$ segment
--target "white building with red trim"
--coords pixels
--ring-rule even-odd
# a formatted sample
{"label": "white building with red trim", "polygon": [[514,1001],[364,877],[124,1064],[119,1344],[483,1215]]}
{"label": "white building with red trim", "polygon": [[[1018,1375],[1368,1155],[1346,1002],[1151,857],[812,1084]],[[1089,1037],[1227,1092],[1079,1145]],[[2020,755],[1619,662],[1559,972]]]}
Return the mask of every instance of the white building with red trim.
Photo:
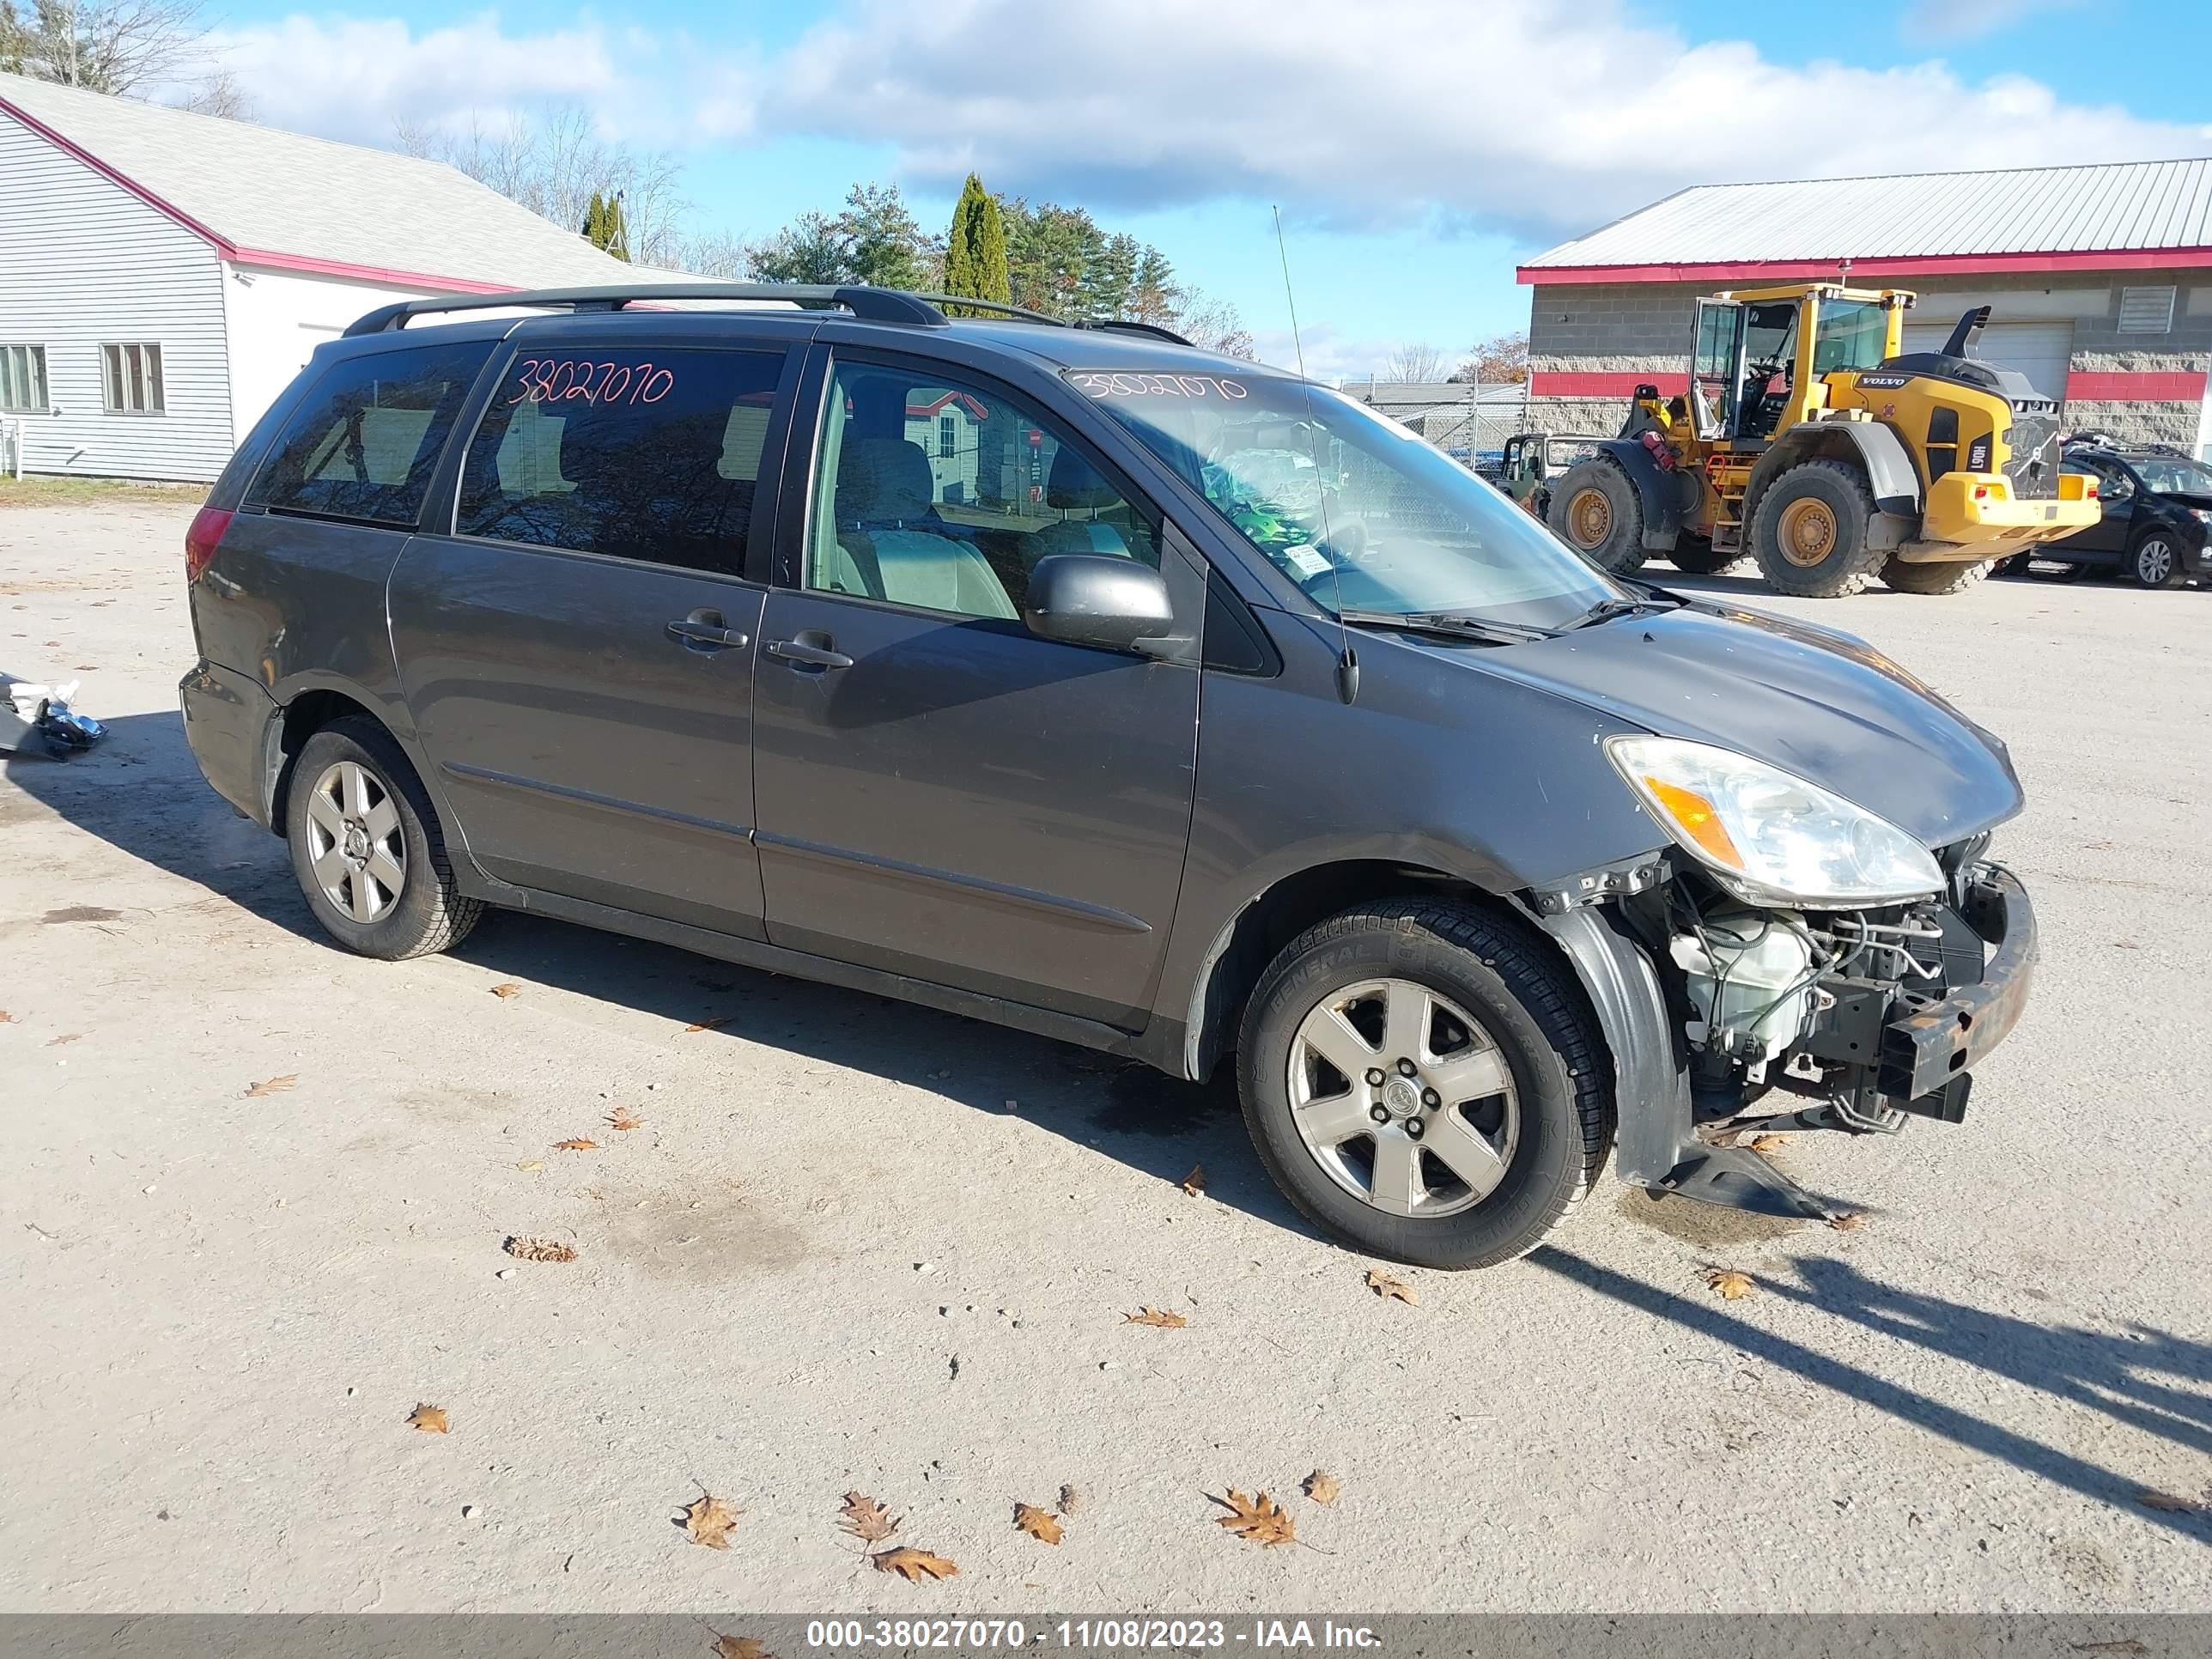
{"label": "white building with red trim", "polygon": [[376,305],[416,296],[643,280],[645,275],[443,164],[0,74],[0,423],[11,427],[27,472],[211,481],[241,438],[319,344]]}
{"label": "white building with red trim", "polygon": [[1669,393],[1684,389],[1697,296],[1770,283],[1824,279],[1914,289],[1919,301],[1906,325],[1907,349],[1934,349],[1967,307],[1988,303],[1993,313],[1977,353],[2021,369],[2039,389],[2066,401],[2067,429],[2092,428],[2212,454],[2212,159],[1702,186],[1688,189],[1528,261],[1517,274],[1533,290],[1529,336],[1532,424],[1556,430],[1615,430],[1637,383],[1655,382]]}

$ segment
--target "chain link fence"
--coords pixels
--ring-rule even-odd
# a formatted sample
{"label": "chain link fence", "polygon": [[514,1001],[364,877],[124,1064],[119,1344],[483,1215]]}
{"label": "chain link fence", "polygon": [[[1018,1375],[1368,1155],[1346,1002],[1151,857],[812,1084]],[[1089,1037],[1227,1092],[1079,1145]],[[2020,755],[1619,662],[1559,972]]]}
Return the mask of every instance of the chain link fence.
{"label": "chain link fence", "polygon": [[1529,428],[1528,390],[1525,383],[1480,386],[1455,383],[1394,383],[1369,380],[1344,382],[1340,390],[1416,433],[1431,444],[1477,471],[1493,469],[1506,439]]}

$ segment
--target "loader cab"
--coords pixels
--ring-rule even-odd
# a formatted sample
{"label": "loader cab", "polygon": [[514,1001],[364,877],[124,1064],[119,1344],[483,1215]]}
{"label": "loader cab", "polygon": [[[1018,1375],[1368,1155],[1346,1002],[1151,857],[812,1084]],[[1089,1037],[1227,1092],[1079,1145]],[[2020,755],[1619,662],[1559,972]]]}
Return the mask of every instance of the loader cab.
{"label": "loader cab", "polygon": [[1822,285],[1728,294],[1698,300],[1689,398],[1692,417],[1699,440],[1739,447],[1764,445],[1778,431],[1807,418],[1826,401],[1825,377],[1836,372],[1870,369],[1897,351],[1901,333],[1900,314],[1911,296],[1890,291],[1866,294]]}

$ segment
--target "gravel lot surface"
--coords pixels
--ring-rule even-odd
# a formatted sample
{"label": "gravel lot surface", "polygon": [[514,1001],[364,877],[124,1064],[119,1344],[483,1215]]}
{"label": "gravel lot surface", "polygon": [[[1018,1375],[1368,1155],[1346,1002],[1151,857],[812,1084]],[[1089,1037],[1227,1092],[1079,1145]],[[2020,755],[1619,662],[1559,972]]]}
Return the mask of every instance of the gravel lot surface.
{"label": "gravel lot surface", "polygon": [[[539,920],[494,916],[454,955],[391,966],[342,955],[316,933],[277,843],[236,818],[203,784],[182,741],[173,685],[193,656],[179,567],[186,508],[124,501],[0,510],[0,665],[25,678],[77,678],[111,740],[70,763],[12,763],[0,792],[0,1606],[10,1610],[1275,1610],[2212,1609],[2212,1516],[2146,1506],[2145,1490],[2202,1501],[2212,1487],[2212,1101],[2203,1058],[2212,1031],[2212,594],[2000,582],[1957,598],[1783,602],[1739,580],[1699,584],[1860,631],[2012,742],[2033,802],[1997,844],[2037,898],[2045,945],[2038,996],[1982,1075],[1968,1121],[1868,1142],[1806,1136],[1779,1156],[1803,1181],[1872,1210],[1861,1232],[1765,1222],[1603,1186],[1532,1258],[1477,1275],[1407,1272],[1418,1306],[1378,1298],[1363,1260],[1315,1238],[1274,1194],[1246,1146],[1228,1087],[1196,1090],[1045,1041]],[[873,1571],[836,1517],[849,1489],[905,1517],[897,1538],[958,1561],[957,1579],[915,1586]],[[1259,1548],[1212,1524],[1225,1488],[1274,1493],[1310,1547]],[[726,1553],[696,1547],[676,1522],[703,1490],[738,1510]],[[1065,1484],[1081,1493],[1056,1547],[1015,1529],[1013,1501],[1050,1506]],[[569,1242],[572,1264],[510,1259],[510,1233]],[[1753,1294],[1723,1303],[1702,1281],[1715,1265],[1753,1274]],[[1145,1304],[1184,1315],[1181,1330],[1123,1322]],[[1332,1507],[1297,1487],[1317,1468],[1342,1484]],[[408,1427],[418,1403],[444,1407],[450,1433]]]}

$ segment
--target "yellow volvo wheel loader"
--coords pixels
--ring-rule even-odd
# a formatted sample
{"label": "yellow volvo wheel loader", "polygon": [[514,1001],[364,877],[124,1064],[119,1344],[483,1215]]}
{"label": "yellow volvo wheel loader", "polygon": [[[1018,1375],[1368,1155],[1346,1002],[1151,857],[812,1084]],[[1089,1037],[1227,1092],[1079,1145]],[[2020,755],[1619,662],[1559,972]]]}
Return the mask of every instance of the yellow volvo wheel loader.
{"label": "yellow volvo wheel loader", "polygon": [[1607,570],[1629,574],[1655,554],[1698,574],[1724,569],[1748,553],[1776,590],[1808,598],[1848,596],[1880,580],[1911,593],[1954,593],[1980,580],[1996,562],[2097,521],[2100,507],[2086,478],[2060,472],[2057,403],[2039,395],[2020,373],[1967,356],[1989,307],[1967,312],[1940,352],[1900,353],[1901,319],[1911,293],[1801,283],[1721,294],[1698,301],[1687,390],[1668,399],[1653,385],[1639,386],[1626,425],[1553,485],[1547,520],[1554,532]]}

